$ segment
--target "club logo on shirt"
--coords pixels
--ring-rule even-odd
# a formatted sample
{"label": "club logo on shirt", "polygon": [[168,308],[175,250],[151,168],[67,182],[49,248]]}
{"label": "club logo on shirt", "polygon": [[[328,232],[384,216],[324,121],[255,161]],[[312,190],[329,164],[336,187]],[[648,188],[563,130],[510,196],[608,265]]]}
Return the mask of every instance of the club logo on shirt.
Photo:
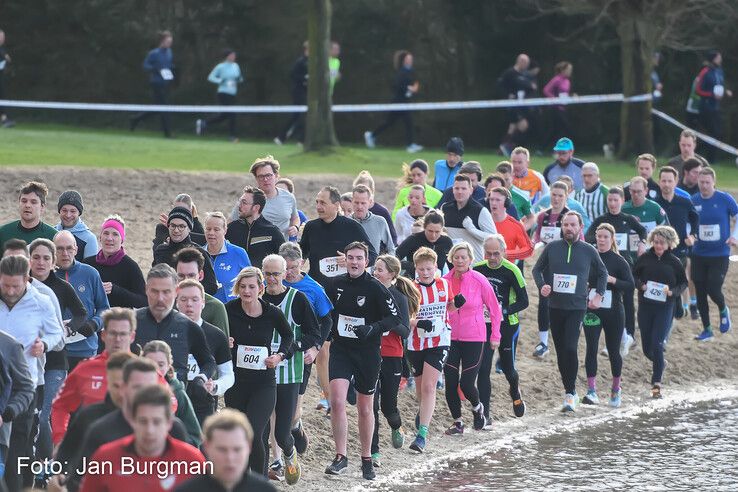
{"label": "club logo on shirt", "polygon": [[357,301],[356,299],[357,304],[359,307],[363,307],[365,303],[366,299],[366,297],[364,296],[357,296]]}
{"label": "club logo on shirt", "polygon": [[80,285],[78,288],[79,292],[84,293],[86,289],[87,288],[83,285]]}

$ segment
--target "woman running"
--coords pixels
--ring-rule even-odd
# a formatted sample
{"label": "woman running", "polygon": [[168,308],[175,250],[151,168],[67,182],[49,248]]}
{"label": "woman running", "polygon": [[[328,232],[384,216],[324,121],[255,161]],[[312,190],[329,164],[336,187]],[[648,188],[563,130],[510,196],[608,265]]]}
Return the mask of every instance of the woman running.
{"label": "woman running", "polygon": [[398,192],[395,205],[392,216],[393,220],[396,219],[397,213],[404,207],[410,204],[409,195],[410,190],[413,185],[420,185],[423,189],[423,199],[422,203],[434,209],[442,197],[442,192],[427,183],[429,168],[427,162],[421,159],[417,159],[408,164],[402,164],[403,176],[400,181],[400,188]]}
{"label": "woman running", "polygon": [[416,220],[425,216],[430,209],[425,203],[424,192],[423,186],[419,185],[413,185],[409,187],[409,191],[407,195],[408,205],[398,210],[394,219],[398,237],[398,242],[402,243],[404,240],[412,234],[412,226]]}
{"label": "woman running", "polygon": [[652,247],[637,259],[633,271],[638,293],[638,308],[637,317],[640,330],[643,352],[653,365],[651,394],[653,398],[661,398],[661,390],[664,367],[664,343],[672,320],[675,300],[679,302],[680,296],[688,284],[684,268],[679,259],[671,251],[679,245],[679,239],[675,230],[669,226],[656,226],[647,238]]}
{"label": "woman running", "polygon": [[443,278],[448,280],[455,295],[453,304],[457,309],[449,314],[449,319],[452,330],[449,354],[444,367],[446,400],[454,422],[446,431],[446,435],[455,435],[464,433],[460,396],[458,391],[459,385],[465,397],[472,405],[474,430],[482,430],[487,424],[476,383],[487,335],[485,320],[482,314],[485,306],[489,312],[491,327],[490,347],[494,350],[499,346],[500,338],[501,310],[494,290],[484,275],[471,269],[474,260],[472,248],[466,241],[455,245],[448,254],[448,261],[454,266]]}
{"label": "woman running", "polygon": [[[227,406],[244,412],[253,426],[255,436],[262,436],[275,408],[276,398],[276,379],[275,368],[282,362],[290,358],[294,350],[294,336],[286,318],[280,309],[260,298],[264,292],[264,278],[260,269],[253,267],[245,267],[236,278],[232,293],[239,296],[226,304],[231,336],[234,342],[232,350],[234,363],[235,383],[225,394],[225,402]],[[249,462],[250,469],[256,473],[266,476],[266,453],[263,440],[257,437],[254,441]],[[271,346],[276,332],[280,335],[281,340],[276,352]]]}
{"label": "woman running", "polygon": [[415,278],[414,259],[414,254],[422,247],[426,247],[434,251],[437,256],[437,268],[443,273],[446,269],[446,260],[448,253],[453,245],[452,239],[444,233],[444,220],[443,215],[438,211],[432,210],[427,213],[423,219],[423,231],[412,234],[397,247],[394,255],[401,260],[402,266],[406,276],[409,278]]}
{"label": "woman running", "polygon": [[413,283],[400,275],[401,264],[396,257],[389,255],[381,255],[376,260],[373,272],[373,276],[388,289],[396,304],[401,322],[391,330],[383,334],[381,342],[381,355],[382,359],[377,391],[374,400],[375,423],[371,449],[373,464],[378,467],[380,458],[379,447],[379,423],[378,414],[381,404],[381,410],[392,430],[392,444],[395,449],[401,448],[404,443],[404,435],[401,427],[402,423],[397,404],[397,400],[401,376],[403,370],[404,360],[403,356],[405,341],[410,331],[410,317],[417,313],[420,294]]}
{"label": "woman running", "polygon": [[211,259],[219,287],[214,297],[224,303],[236,298],[232,294],[234,280],[239,272],[244,268],[252,265],[247,252],[242,248],[233,244],[225,239],[227,228],[227,220],[222,212],[208,212],[206,216],[204,227],[205,228],[206,250]]}
{"label": "woman running", "polygon": [[[582,400],[584,404],[597,405],[599,401],[596,391],[597,359],[600,332],[604,329],[612,376],[611,394],[609,403],[611,407],[619,408],[621,401],[621,390],[620,383],[622,367],[622,358],[619,348],[623,335],[625,319],[622,294],[633,290],[634,282],[630,267],[627,261],[619,254],[615,228],[606,222],[598,226],[595,232],[597,250],[608,272],[607,287],[600,309],[587,311],[583,322],[586,341],[586,356],[585,363],[588,385],[588,392]],[[593,295],[594,289],[590,289],[590,295]]]}

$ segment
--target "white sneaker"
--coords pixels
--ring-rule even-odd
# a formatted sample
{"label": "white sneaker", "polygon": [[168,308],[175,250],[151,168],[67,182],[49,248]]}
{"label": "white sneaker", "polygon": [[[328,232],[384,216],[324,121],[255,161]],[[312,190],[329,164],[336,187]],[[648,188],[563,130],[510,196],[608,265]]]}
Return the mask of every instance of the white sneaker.
{"label": "white sneaker", "polygon": [[195,129],[196,135],[201,136],[203,132],[202,133],[203,127],[203,120],[201,119],[197,119],[195,123]]}
{"label": "white sneaker", "polygon": [[630,349],[634,342],[634,338],[630,335],[626,333],[624,333],[621,343],[620,352],[621,357],[624,357],[628,355]]}
{"label": "white sneaker", "polygon": [[575,394],[577,393],[571,394],[566,393],[563,405],[561,409],[562,412],[574,412],[576,408],[578,401],[578,396]]}
{"label": "white sneaker", "polygon": [[273,141],[275,144],[280,146],[284,144],[283,143],[279,137],[275,137],[273,140]]}
{"label": "white sneaker", "polygon": [[371,131],[365,131],[364,134],[364,138],[367,148],[373,149],[376,146],[375,139]]}
{"label": "white sneaker", "polygon": [[422,150],[423,150],[424,147],[420,145],[413,143],[406,148],[407,153],[416,153]]}

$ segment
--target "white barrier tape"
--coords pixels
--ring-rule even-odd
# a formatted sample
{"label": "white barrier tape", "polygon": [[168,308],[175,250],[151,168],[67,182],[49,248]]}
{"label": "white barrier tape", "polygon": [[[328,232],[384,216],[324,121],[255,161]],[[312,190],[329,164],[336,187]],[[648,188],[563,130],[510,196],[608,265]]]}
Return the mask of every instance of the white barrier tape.
{"label": "white barrier tape", "polygon": [[694,132],[699,139],[730,154],[738,156],[738,149],[730,145],[720,141],[710,136],[688,127],[667,114],[655,109],[651,109],[652,113],[662,119],[684,130],[690,130]]}
{"label": "white barrier tape", "polygon": [[[480,109],[587,104],[609,102],[621,102],[630,103],[646,101],[652,98],[650,93],[628,97],[618,94],[573,96],[556,98],[540,98],[524,99],[456,101],[452,102],[432,102],[377,104],[339,104],[332,107],[333,112],[370,112],[426,110]],[[164,105],[91,103],[17,100],[0,100],[0,107],[7,107],[37,109],[52,109],[110,111],[139,112],[144,111],[182,113],[290,113],[307,111],[307,105],[258,105],[230,106],[208,105]]]}

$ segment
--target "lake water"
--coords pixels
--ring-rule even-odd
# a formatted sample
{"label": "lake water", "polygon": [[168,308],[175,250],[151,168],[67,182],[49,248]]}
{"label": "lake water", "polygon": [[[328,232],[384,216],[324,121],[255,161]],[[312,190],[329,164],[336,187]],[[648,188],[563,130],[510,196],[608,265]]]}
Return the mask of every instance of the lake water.
{"label": "lake water", "polygon": [[664,408],[607,420],[592,426],[572,425],[573,429],[563,428],[543,436],[523,439],[517,444],[514,437],[503,447],[476,459],[452,461],[440,471],[414,476],[390,487],[394,491],[421,490],[425,492],[526,490],[626,490],[685,490],[738,491],[738,397],[729,399],[697,402],[684,402]]}

